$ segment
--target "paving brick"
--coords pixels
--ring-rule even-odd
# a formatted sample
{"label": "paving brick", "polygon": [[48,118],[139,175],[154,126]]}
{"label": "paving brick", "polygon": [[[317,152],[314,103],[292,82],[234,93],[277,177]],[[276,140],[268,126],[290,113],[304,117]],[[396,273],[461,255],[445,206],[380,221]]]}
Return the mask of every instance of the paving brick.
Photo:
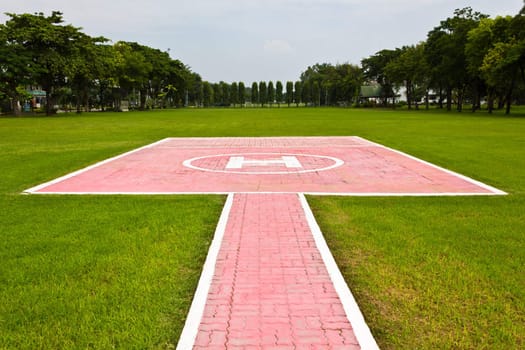
{"label": "paving brick", "polygon": [[195,347],[224,344],[225,349],[246,349],[250,347],[282,349],[318,347],[327,349],[332,346],[353,345],[352,329],[315,244],[297,195],[291,194],[235,194],[224,237],[216,268]]}

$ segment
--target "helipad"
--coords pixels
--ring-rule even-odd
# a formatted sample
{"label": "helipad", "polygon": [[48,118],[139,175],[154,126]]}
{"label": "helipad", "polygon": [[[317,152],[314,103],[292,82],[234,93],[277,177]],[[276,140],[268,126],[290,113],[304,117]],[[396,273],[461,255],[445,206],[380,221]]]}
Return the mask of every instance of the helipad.
{"label": "helipad", "polygon": [[505,192],[400,152],[358,137],[288,137],[283,138],[169,138],[93,165],[26,191],[30,193],[97,194],[152,194],[227,193],[228,197],[215,234],[177,349],[362,349],[378,350],[377,344],[331,254],[303,193],[369,196],[497,195]]}
{"label": "helipad", "polygon": [[403,153],[358,137],[293,137],[269,138],[169,138],[99,163],[26,191],[30,193],[112,194],[241,193],[263,192],[268,193],[298,193],[352,195],[478,195],[503,194],[503,192],[474,180],[431,164]]}

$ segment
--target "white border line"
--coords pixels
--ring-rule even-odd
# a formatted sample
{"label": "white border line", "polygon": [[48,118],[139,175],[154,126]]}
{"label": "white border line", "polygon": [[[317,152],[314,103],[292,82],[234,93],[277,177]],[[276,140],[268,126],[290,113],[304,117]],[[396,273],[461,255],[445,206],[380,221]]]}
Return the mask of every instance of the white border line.
{"label": "white border line", "polygon": [[[359,147],[368,147],[373,146],[385,149],[421,163],[461,179],[486,190],[490,191],[489,193],[467,192],[458,193],[454,192],[441,193],[433,192],[428,193],[422,192],[391,193],[371,192],[352,192],[342,193],[320,192],[301,192],[309,195],[332,196],[359,196],[363,197],[368,196],[372,197],[381,196],[393,197],[394,196],[415,196],[419,197],[434,196],[475,196],[498,195],[507,195],[508,193],[481,182],[413,156],[403,152],[363,138],[359,136],[326,136],[330,138],[356,138],[369,145],[362,145]],[[127,192],[63,192],[59,191],[53,192],[37,192],[41,189],[60,182],[102,165],[142,150],[148,148],[154,147],[162,143],[175,139],[193,140],[226,139],[233,139],[229,137],[217,138],[175,138],[169,137],[155,142],[102,161],[87,167],[47,182],[28,189],[21,193],[28,194],[71,195],[167,195],[216,194],[223,195],[231,193],[231,191],[219,191],[201,192],[197,191],[187,192],[143,192],[139,191]],[[240,191],[235,193],[299,193],[297,192],[284,192],[280,191],[272,192],[244,192]],[[326,137],[273,137],[275,138],[293,138],[322,139]],[[237,137],[236,139],[251,139],[244,137]],[[267,139],[272,137],[262,137]]]}
{"label": "white border line", "polygon": [[358,305],[342,275],[330,251],[321,231],[307,202],[303,193],[298,194],[301,205],[305,213],[307,221],[315,241],[317,248],[320,253],[336,291],[339,297],[352,328],[362,350],[380,350],[360,310]]}
{"label": "white border line", "polygon": [[[132,150],[116,156],[111,158],[106,159],[81,169],[60,177],[42,184],[33,187],[25,190],[24,189],[23,193],[37,193],[37,191],[45,187],[58,183],[62,181],[83,173],[97,167],[126,156],[140,151],[144,149],[150,148],[169,140],[169,138],[166,138],[155,142]],[[52,194],[62,194],[64,193],[59,192],[58,192]],[[68,191],[67,194],[71,194]],[[49,194],[53,193],[48,192]]]}
{"label": "white border line", "polygon": [[230,193],[223,208],[214,236],[207,255],[194,297],[187,316],[186,321],[178,342],[176,350],[185,350],[193,348],[198,332],[200,324],[206,304],[207,298],[214,274],[218,255],[220,250],[229,217],[233,203],[234,194]]}
{"label": "white border line", "polygon": [[[250,191],[239,191],[235,192],[227,191],[203,191],[201,192],[195,191],[189,192],[35,192],[30,194],[43,195],[128,195],[156,195],[227,195],[231,193],[244,194],[291,194],[304,193],[305,195],[320,196],[334,196],[371,197],[440,197],[463,196],[491,196],[506,195],[505,191],[501,193],[485,192],[431,192],[428,193],[424,192],[406,192],[400,193],[388,192],[384,193],[378,192],[340,192],[311,192],[289,191],[291,192],[277,191],[273,192],[269,191],[262,191],[258,192]],[[30,192],[24,191],[25,194]]]}
{"label": "white border line", "polygon": [[383,145],[363,138],[359,136],[352,136],[362,140],[370,143],[371,145],[385,149],[404,156],[408,158],[416,161],[449,174],[459,178],[470,183],[499,195],[507,195],[508,193],[491,186],[478,181],[466,176],[450,170],[439,166],[411,155],[403,152]]}

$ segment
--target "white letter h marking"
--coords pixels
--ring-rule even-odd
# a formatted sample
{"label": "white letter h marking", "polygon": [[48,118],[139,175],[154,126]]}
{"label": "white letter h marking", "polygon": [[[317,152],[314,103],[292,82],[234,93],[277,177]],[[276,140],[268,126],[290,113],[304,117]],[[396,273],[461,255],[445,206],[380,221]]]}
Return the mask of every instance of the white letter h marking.
{"label": "white letter h marking", "polygon": [[245,160],[245,158],[241,156],[234,156],[229,159],[225,169],[242,169],[244,165],[251,166],[262,166],[279,165],[283,165],[287,168],[302,168],[301,164],[295,156],[281,156],[281,159],[276,159],[254,160]]}

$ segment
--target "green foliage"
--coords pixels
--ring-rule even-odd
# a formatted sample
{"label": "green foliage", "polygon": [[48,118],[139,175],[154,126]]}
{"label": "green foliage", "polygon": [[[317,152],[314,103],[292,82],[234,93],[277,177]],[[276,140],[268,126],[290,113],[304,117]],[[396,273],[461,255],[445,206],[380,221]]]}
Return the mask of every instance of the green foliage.
{"label": "green foliage", "polygon": [[301,81],[307,84],[310,90],[305,97],[309,96],[315,105],[346,105],[351,104],[355,96],[354,91],[361,86],[363,80],[361,69],[357,66],[348,63],[333,65],[326,63],[310,66],[301,75]]}
{"label": "green foliage", "polygon": [[296,106],[299,106],[300,103],[304,101],[302,97],[303,95],[303,85],[301,81],[296,81],[294,84],[294,100],[296,104]]}
{"label": "green foliage", "polygon": [[283,85],[281,81],[277,81],[276,83],[275,94],[275,98],[277,103],[279,104],[283,102]]}
{"label": "green foliage", "polygon": [[271,106],[275,101],[275,89],[272,81],[271,80],[268,84],[267,93],[267,100],[270,105]]}
{"label": "green foliage", "polygon": [[[429,81],[427,77],[427,73],[429,70],[424,54],[424,43],[418,44],[420,45],[404,47],[400,50],[399,55],[389,62],[384,69],[385,75],[388,76],[391,82],[401,85],[405,84],[405,87],[407,98],[408,109],[411,109],[413,101],[421,100],[421,95],[420,91],[428,91]],[[417,89],[422,87],[422,90]]]}
{"label": "green foliage", "polygon": [[242,105],[240,106],[244,106],[246,101],[246,90],[245,86],[243,82],[239,82],[238,85],[238,89],[239,89],[238,93],[239,103]]}
{"label": "green foliage", "polygon": [[251,92],[251,103],[254,105],[258,103],[259,103],[259,95],[258,84],[255,82],[252,83]]}
{"label": "green foliage", "polygon": [[[192,80],[189,69],[179,61],[171,59],[167,53],[135,43],[117,42],[114,46],[100,45],[108,40],[101,37],[93,38],[81,32],[80,28],[63,24],[62,12],[54,12],[48,17],[42,13],[32,14],[7,14],[11,18],[4,24],[0,25],[0,53],[2,57],[0,73],[0,91],[13,99],[13,106],[17,106],[22,96],[17,94],[18,86],[35,85],[46,91],[46,114],[51,114],[63,91],[72,91],[76,98],[77,111],[80,112],[82,105],[87,111],[96,99],[103,109],[110,102],[116,110],[120,109],[120,100],[128,97],[135,90],[140,93],[139,109],[144,109],[148,98],[153,100],[151,106],[164,105],[166,101],[158,102],[157,98],[168,85],[176,87],[176,92],[169,99],[180,101]],[[15,115],[21,111],[15,109]]]}
{"label": "green foliage", "polygon": [[288,105],[289,108],[290,106],[290,105],[294,100],[294,86],[292,81],[287,81],[286,86],[286,102]]}
{"label": "green foliage", "polygon": [[268,91],[266,82],[262,81],[260,82],[259,83],[259,87],[258,91],[259,97],[259,102],[263,107],[268,101]]}

